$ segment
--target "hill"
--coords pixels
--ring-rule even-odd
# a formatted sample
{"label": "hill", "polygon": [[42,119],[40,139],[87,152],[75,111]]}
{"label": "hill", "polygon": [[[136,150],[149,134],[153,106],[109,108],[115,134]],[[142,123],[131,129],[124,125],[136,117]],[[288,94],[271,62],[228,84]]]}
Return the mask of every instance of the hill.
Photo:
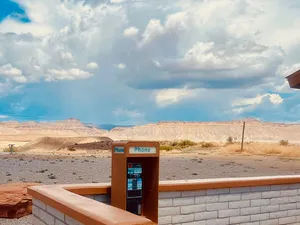
{"label": "hill", "polygon": [[[0,140],[15,140],[32,141],[37,138],[48,137],[108,137],[114,140],[155,140],[162,141],[187,139],[198,142],[203,141],[224,142],[230,136],[237,140],[240,140],[243,121],[206,122],[180,122],[176,121],[152,123],[143,125],[126,127],[115,127],[110,130],[100,129],[91,124],[87,125],[75,119],[68,119],[70,120],[51,122],[25,122],[21,123],[16,121],[0,122]],[[300,124],[290,124],[265,122],[246,118],[245,141],[268,142],[278,142],[283,139],[295,143],[300,143]]]}
{"label": "hill", "polygon": [[[205,141],[224,142],[230,136],[237,140],[241,139],[243,121],[210,122],[162,122],[131,127],[129,128],[113,129],[106,135],[114,139],[122,139],[129,140],[127,139],[146,140],[180,140],[187,139],[198,142]],[[251,119],[246,120],[245,141],[270,142],[278,142],[283,139],[291,142],[298,143],[300,142],[300,124],[269,123]]]}

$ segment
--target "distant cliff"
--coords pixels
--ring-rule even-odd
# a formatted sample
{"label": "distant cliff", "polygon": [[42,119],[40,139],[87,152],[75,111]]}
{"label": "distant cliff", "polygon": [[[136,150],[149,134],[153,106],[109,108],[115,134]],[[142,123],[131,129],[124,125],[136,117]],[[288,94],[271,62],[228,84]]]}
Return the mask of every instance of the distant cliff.
{"label": "distant cliff", "polygon": [[187,139],[195,141],[225,141],[230,136],[240,141],[243,121],[246,121],[245,137],[245,141],[278,142],[283,139],[288,140],[292,143],[300,142],[300,124],[295,124],[273,123],[264,122],[250,118],[242,121],[206,122],[182,122],[178,121],[151,123],[137,126],[119,127],[115,125],[104,125],[101,130],[96,126],[92,124],[85,124],[75,119],[71,119],[62,121],[50,122],[25,122],[9,121],[0,123],[0,138],[9,135],[24,137],[31,139],[38,137],[50,136],[54,137],[81,136],[104,136],[109,137],[115,140],[178,140]]}

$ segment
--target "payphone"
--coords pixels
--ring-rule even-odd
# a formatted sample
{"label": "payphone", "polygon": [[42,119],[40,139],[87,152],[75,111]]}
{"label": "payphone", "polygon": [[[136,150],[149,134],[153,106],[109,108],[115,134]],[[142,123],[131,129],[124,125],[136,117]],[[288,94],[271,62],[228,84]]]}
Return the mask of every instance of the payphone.
{"label": "payphone", "polygon": [[127,188],[126,192],[127,198],[126,206],[128,211],[138,215],[141,215],[142,193],[142,179],[143,181],[142,172],[142,164],[140,163],[127,163]]}
{"label": "payphone", "polygon": [[154,223],[158,223],[158,195],[159,173],[159,142],[126,141],[124,142],[113,142],[112,149],[112,165],[111,188],[111,205],[130,212],[137,215],[143,216],[149,219]]}

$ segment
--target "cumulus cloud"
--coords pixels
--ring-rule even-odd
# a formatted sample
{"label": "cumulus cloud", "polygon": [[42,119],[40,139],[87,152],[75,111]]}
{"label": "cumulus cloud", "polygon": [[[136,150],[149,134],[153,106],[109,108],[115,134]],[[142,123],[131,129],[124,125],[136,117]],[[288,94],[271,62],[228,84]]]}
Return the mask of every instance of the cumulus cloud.
{"label": "cumulus cloud", "polygon": [[[225,0],[203,1],[184,0],[168,1],[140,1],[123,0],[105,1],[88,0],[84,1],[59,1],[17,0],[22,6],[31,22],[25,24],[11,18],[7,18],[0,22],[0,92],[2,96],[12,90],[20,90],[22,84],[34,83],[35,89],[44,82],[82,79],[79,90],[86,95],[77,97],[84,105],[89,98],[90,106],[102,96],[102,91],[109,95],[119,90],[120,102],[137,95],[144,100],[139,103],[139,107],[150,104],[163,108],[192,100],[197,103],[198,96],[209,99],[211,111],[235,110],[241,112],[251,106],[256,110],[266,104],[273,106],[285,105],[286,100],[277,104],[285,96],[281,94],[290,91],[285,76],[299,69],[298,55],[300,50],[299,35],[299,9],[289,1],[263,1]],[[70,108],[76,103],[66,100],[60,104]],[[66,92],[62,92],[57,99],[68,99]],[[94,109],[98,119],[102,109]],[[98,68],[100,64],[102,69],[94,73],[90,71]],[[253,98],[257,93],[270,93]],[[75,82],[68,82],[71,91]],[[199,90],[206,90],[204,96],[199,94]],[[240,96],[240,103],[236,100],[236,96]],[[226,96],[226,103],[220,96]],[[246,101],[255,103],[245,105]],[[107,104],[118,104],[107,101]],[[108,112],[106,118],[111,118]],[[280,23],[276,22],[280,16]],[[112,68],[119,68],[118,72]],[[117,108],[113,105],[110,109]],[[233,101],[236,105],[232,106]],[[220,112],[219,117],[223,116]]]}
{"label": "cumulus cloud", "polygon": [[118,64],[114,65],[115,67],[121,70],[125,69],[126,67],[127,66],[123,63]]}
{"label": "cumulus cloud", "polygon": [[89,78],[94,75],[90,73],[76,68],[72,68],[72,69],[65,70],[59,69],[50,69],[48,72],[49,75],[47,76],[46,81],[61,80],[68,80],[85,79]]}
{"label": "cumulus cloud", "polygon": [[143,34],[142,35],[143,40],[139,43],[140,47],[142,47],[148,43],[149,43],[155,39],[157,37],[163,34],[164,30],[163,26],[162,25],[160,20],[158,19],[151,19],[148,24]]}
{"label": "cumulus cloud", "polygon": [[190,90],[186,88],[181,88],[183,89],[169,89],[156,91],[154,94],[156,103],[159,107],[165,107],[174,104],[176,104],[186,99],[196,96],[198,92],[200,91],[196,89],[194,90]]}
{"label": "cumulus cloud", "polygon": [[90,69],[95,69],[99,68],[98,64],[95,62],[91,62],[87,64],[87,68]]}
{"label": "cumulus cloud", "polygon": [[[63,2],[56,0],[49,2],[41,2],[33,0],[19,2],[25,10],[31,22],[25,24],[18,21],[12,21],[12,18],[7,18],[0,23],[0,65],[14,65],[10,72],[22,74],[17,77],[11,78],[16,82],[22,83],[27,82],[38,82],[43,80],[50,81],[67,79],[72,80],[93,77],[90,73],[84,71],[85,68],[94,69],[97,67],[95,63],[90,61],[90,58],[102,60],[108,54],[112,51],[112,41],[118,32],[124,29],[123,24],[126,24],[126,16],[123,8],[117,5],[108,5],[104,3],[93,5],[87,4],[81,1],[67,1]],[[7,75],[7,68],[3,69]],[[46,20],[44,15],[48,15]]]}
{"label": "cumulus cloud", "polygon": [[114,110],[113,109],[113,114],[118,122],[119,123],[124,123],[129,124],[133,123],[134,124],[138,124],[142,122],[144,122],[144,114],[140,112],[137,110],[132,110],[124,108],[118,108]]}
{"label": "cumulus cloud", "polygon": [[255,110],[258,106],[266,102],[266,101],[270,103],[270,104],[274,106],[282,104],[284,100],[279,94],[273,94],[268,93],[261,95],[257,95],[256,97],[252,98],[248,98],[238,99],[234,101],[233,101],[232,105],[233,107],[232,111],[238,114]]}
{"label": "cumulus cloud", "polygon": [[0,78],[2,74],[2,76],[4,76],[9,79],[14,81],[18,83],[25,83],[27,82],[27,78],[23,76],[22,71],[14,67],[10,64],[5,64],[7,65],[0,66]]}
{"label": "cumulus cloud", "polygon": [[126,37],[135,37],[139,32],[139,30],[135,27],[130,27],[126,29],[125,28],[123,35]]}
{"label": "cumulus cloud", "polygon": [[15,68],[10,64],[5,64],[7,65],[2,65],[4,66],[0,67],[0,72],[2,75],[14,77],[12,76],[22,76],[22,71],[16,68]]}

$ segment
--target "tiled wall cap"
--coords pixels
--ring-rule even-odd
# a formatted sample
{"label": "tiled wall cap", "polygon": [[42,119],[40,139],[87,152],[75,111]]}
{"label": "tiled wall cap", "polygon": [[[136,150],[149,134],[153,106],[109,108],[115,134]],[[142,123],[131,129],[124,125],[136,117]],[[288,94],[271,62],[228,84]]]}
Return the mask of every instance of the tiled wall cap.
{"label": "tiled wall cap", "polygon": [[[160,181],[159,188],[159,192],[180,191],[190,191],[194,190],[215,189],[223,188],[246,187],[272,185],[293,184],[300,183],[300,175],[289,175],[287,176],[271,176],[251,177],[229,178],[200,179],[186,180]],[[111,188],[110,183],[93,183],[91,184],[76,184],[56,185],[77,194],[83,195],[104,194],[110,194]]]}

